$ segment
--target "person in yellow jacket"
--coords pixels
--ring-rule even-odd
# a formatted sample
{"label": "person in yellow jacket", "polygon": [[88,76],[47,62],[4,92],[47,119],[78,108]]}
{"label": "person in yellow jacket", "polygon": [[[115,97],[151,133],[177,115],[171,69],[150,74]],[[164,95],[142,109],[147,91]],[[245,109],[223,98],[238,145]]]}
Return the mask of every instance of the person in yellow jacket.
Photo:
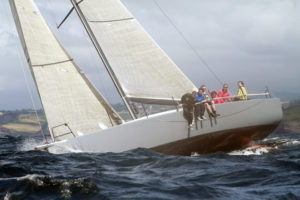
{"label": "person in yellow jacket", "polygon": [[244,85],[243,81],[238,81],[238,86],[239,88],[237,94],[237,98],[236,96],[235,100],[247,100],[247,92],[244,86]]}

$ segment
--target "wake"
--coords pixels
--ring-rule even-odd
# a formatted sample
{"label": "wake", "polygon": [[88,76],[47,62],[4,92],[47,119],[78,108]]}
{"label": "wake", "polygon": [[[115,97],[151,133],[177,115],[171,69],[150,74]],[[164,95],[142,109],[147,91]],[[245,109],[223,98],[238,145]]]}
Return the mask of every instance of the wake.
{"label": "wake", "polygon": [[300,144],[300,139],[282,138],[276,137],[272,137],[274,138],[267,138],[262,141],[258,143],[254,143],[250,144],[245,148],[240,150],[236,150],[229,153],[227,154],[232,155],[262,155],[270,153],[272,151],[277,150],[284,147],[288,147],[295,146]]}

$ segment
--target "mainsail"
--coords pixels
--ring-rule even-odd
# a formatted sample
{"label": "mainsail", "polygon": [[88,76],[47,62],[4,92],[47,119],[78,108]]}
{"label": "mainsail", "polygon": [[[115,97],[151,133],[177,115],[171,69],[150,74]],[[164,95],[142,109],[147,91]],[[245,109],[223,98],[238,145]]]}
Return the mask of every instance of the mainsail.
{"label": "mainsail", "polygon": [[93,42],[103,60],[107,61],[106,66],[110,72],[111,76],[116,79],[117,86],[121,91],[126,99],[133,101],[145,103],[172,104],[173,99],[179,99],[185,92],[190,92],[196,88],[192,83],[180,70],[175,64],[147,33],[138,22],[119,0],[71,0],[74,6],[90,36],[95,38]]}
{"label": "mainsail", "polygon": [[49,28],[32,0],[10,0],[11,7],[19,34],[24,50],[27,59],[37,87],[47,119],[49,128],[53,139],[57,141],[82,134],[90,133],[116,125],[121,123],[121,119],[111,107],[106,103],[105,99],[101,96],[66,52],[59,43]]}

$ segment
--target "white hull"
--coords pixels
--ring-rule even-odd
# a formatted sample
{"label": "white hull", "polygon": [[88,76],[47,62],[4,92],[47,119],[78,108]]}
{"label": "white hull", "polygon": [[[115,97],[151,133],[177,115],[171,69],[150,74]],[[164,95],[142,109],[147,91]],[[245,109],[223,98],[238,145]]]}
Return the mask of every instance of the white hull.
{"label": "white hull", "polygon": [[[37,149],[47,148],[51,152],[59,152],[63,150],[70,151],[95,152],[120,152],[137,148],[150,148],[164,153],[173,154],[190,154],[189,150],[184,150],[185,146],[180,146],[181,141],[187,141],[185,144],[200,146],[204,144],[194,144],[202,136],[209,136],[212,141],[214,134],[223,133],[228,136],[236,130],[244,130],[239,132],[244,134],[245,129],[249,128],[250,133],[246,133],[250,136],[256,131],[255,127],[265,132],[260,136],[256,133],[255,139],[262,139],[272,132],[272,127],[276,127],[282,118],[282,112],[279,98],[271,99],[259,99],[226,103],[222,104],[217,104],[217,111],[222,115],[216,119],[217,125],[212,119],[213,127],[209,119],[202,121],[202,129],[198,121],[198,131],[194,123],[193,129],[188,135],[187,123],[182,114],[182,110],[178,111],[174,110],[152,115],[145,117],[117,126],[97,132],[81,136],[76,138],[37,147]],[[172,148],[172,144],[176,145],[176,148],[181,148],[182,151],[171,151],[167,148]],[[197,150],[197,147],[190,151]],[[217,140],[214,145],[218,145]],[[266,127],[267,129],[260,129]],[[190,143],[194,140],[194,143]]]}

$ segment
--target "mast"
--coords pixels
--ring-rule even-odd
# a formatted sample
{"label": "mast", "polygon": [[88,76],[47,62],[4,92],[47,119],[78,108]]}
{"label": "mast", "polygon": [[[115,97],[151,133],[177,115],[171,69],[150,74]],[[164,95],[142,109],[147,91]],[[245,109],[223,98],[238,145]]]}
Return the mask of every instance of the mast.
{"label": "mast", "polygon": [[101,47],[97,41],[97,40],[90,27],[88,24],[86,19],[84,15],[78,5],[78,4],[82,2],[83,1],[79,1],[77,4],[76,0],[71,0],[71,2],[73,5],[83,25],[86,30],[88,35],[90,38],[106,69],[114,84],[117,89],[117,90],[125,104],[130,114],[133,119],[136,119],[135,115],[133,113],[129,100],[128,100],[124,91],[121,86],[121,85],[116,76]]}

